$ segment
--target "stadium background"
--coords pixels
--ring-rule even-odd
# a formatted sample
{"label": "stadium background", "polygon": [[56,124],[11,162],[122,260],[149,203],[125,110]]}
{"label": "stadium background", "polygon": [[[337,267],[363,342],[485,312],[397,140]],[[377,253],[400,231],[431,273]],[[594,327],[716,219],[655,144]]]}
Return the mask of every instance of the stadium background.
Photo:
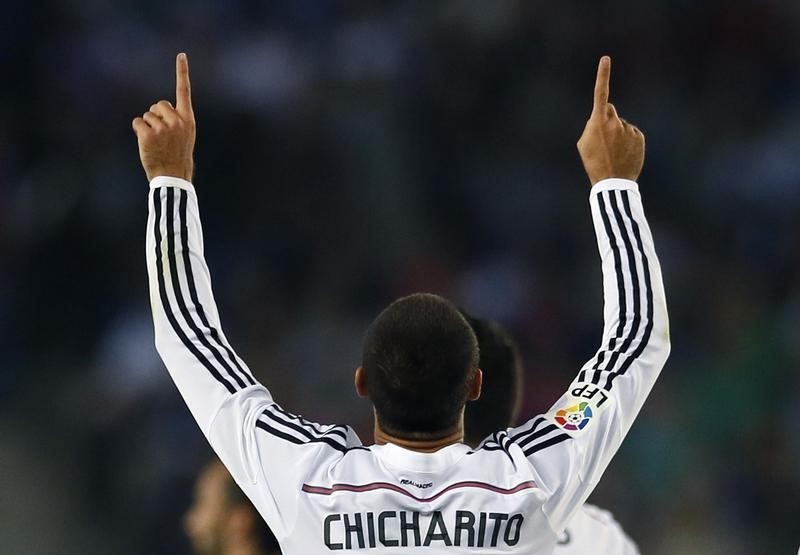
{"label": "stadium background", "polygon": [[204,215],[207,252],[228,337],[284,406],[323,421],[351,421],[369,441],[370,408],[352,393],[351,377],[364,327],[386,302],[415,290],[442,292],[477,314],[505,322],[521,342],[527,364],[526,415],[546,408],[598,345],[600,329],[600,272],[587,204],[588,184],[573,146],[588,115],[596,61],[603,52],[613,55],[612,102],[646,132],[649,150],[641,185],[661,257],[671,312],[673,352],[662,378],[592,501],[613,511],[646,554],[794,553],[800,543],[800,403],[800,47],[800,3],[775,1],[420,2],[248,1],[51,1],[4,4],[0,31],[0,552],[12,554],[186,554],[179,520],[189,501],[193,474],[210,453],[153,350],[143,251],[146,187],[129,121],[160,97],[174,98],[174,53],[184,49],[190,56],[198,131],[196,182]]}

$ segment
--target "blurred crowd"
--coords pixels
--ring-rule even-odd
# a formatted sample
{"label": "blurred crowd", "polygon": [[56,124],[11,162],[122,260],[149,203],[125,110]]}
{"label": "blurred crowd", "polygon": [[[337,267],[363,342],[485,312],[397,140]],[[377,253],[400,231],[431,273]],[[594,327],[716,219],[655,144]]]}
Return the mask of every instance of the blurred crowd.
{"label": "blurred crowd", "polygon": [[527,374],[524,416],[546,410],[599,345],[602,311],[600,268],[587,202],[589,186],[573,147],[589,114],[596,61],[602,53],[613,56],[611,98],[621,115],[644,129],[649,149],[640,185],[663,268],[671,319],[673,354],[636,424],[590,501],[612,511],[645,554],[794,553],[800,541],[800,267],[800,4],[792,0],[677,0],[569,2],[451,0],[424,2],[200,0],[154,1],[44,0],[5,7],[0,22],[0,502],[0,552],[32,554],[184,554],[189,550],[180,522],[191,501],[193,478],[212,455],[154,351],[144,259],[147,186],[129,122],[160,98],[174,99],[174,53],[188,51],[198,126],[195,179],[204,220],[206,252],[227,337],[283,407],[318,421],[351,423],[367,444],[371,441],[371,408],[352,391],[364,328],[386,303],[413,290],[442,293],[476,315],[501,321],[521,343]]}

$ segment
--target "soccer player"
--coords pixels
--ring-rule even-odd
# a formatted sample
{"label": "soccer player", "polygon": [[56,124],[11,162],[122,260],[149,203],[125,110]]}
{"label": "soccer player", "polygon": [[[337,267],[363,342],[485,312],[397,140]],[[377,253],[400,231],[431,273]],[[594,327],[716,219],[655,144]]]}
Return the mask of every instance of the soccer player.
{"label": "soccer player", "polygon": [[601,345],[550,411],[518,427],[502,430],[473,451],[462,442],[464,405],[480,395],[482,375],[478,367],[479,352],[475,334],[453,304],[437,295],[416,294],[393,301],[369,326],[363,346],[362,364],[355,372],[355,389],[373,403],[375,444],[365,447],[349,426],[315,424],[280,407],[232,348],[221,327],[205,260],[197,194],[191,182],[195,133],[187,57],[181,53],[176,60],[176,103],[161,100],[132,122],[150,188],[146,254],[157,350],[201,429],[229,471],[273,530],[285,554],[309,554],[358,549],[376,552],[481,553],[551,553],[568,522],[590,494],[632,424],[667,359],[669,351],[668,320],[661,273],[636,183],[644,161],[643,133],[620,118],[608,100],[611,60],[604,56],[598,65],[593,110],[577,146],[591,184],[590,203],[603,271],[604,323]]}
{"label": "soccer player", "polygon": [[[518,348],[508,332],[497,323],[475,318],[462,312],[476,334],[480,351],[480,367],[484,376],[481,397],[466,406],[464,416],[464,443],[476,447],[494,431],[510,426],[517,422],[520,408],[524,373]],[[604,555],[638,555],[639,551],[635,544],[625,533],[609,512],[585,503],[574,515],[557,543],[554,555],[583,555],[591,553],[600,553]]]}
{"label": "soccer player", "polygon": [[203,468],[195,484],[194,499],[192,505],[185,515],[184,528],[196,555],[274,555],[279,553],[274,537],[261,517],[240,489],[234,482],[226,468],[217,460],[213,460]]}

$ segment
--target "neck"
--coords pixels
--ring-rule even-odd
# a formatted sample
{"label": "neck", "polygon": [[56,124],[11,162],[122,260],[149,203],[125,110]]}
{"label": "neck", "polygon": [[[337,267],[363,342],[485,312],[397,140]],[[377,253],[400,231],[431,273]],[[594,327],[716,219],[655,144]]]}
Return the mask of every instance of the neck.
{"label": "neck", "polygon": [[434,439],[413,439],[398,437],[384,430],[381,426],[377,418],[375,418],[374,431],[374,442],[379,445],[390,443],[409,450],[428,453],[437,451],[443,448],[453,444],[462,442],[464,437],[463,428],[463,423],[456,428],[453,432],[443,437]]}

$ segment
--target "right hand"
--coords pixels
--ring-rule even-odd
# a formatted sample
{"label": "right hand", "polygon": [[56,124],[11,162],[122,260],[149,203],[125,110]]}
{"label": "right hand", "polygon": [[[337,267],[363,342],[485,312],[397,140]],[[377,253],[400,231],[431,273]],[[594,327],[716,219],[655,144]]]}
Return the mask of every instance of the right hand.
{"label": "right hand", "polygon": [[132,126],[137,138],[141,162],[149,181],[158,176],[172,176],[191,181],[193,172],[193,152],[195,140],[195,122],[192,106],[187,55],[181,53],[176,60],[176,97],[175,108],[168,100],[161,100],[151,106],[148,112],[133,120]]}
{"label": "right hand", "polygon": [[636,181],[643,167],[645,148],[645,137],[639,129],[618,116],[614,105],[608,102],[611,65],[611,57],[603,56],[599,63],[594,93],[593,110],[581,137],[576,144],[587,174],[592,185],[606,178],[622,178]]}

